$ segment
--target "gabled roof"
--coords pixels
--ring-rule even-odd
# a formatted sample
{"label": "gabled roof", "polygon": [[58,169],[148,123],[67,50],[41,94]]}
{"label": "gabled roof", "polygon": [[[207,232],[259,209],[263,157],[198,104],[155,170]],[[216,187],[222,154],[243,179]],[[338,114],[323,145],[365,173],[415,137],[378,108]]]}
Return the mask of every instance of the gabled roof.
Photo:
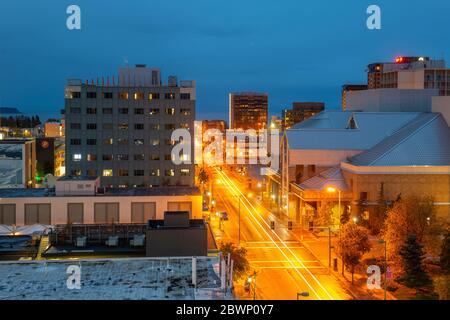
{"label": "gabled roof", "polygon": [[344,191],[350,190],[349,189],[342,174],[342,172],[339,166],[337,166],[326,170],[311,178],[305,181],[299,185],[302,189],[307,190],[312,190],[321,191],[329,187],[333,187],[339,190]]}
{"label": "gabled roof", "polygon": [[[296,149],[311,150],[367,150],[403,127],[416,118],[424,113],[412,112],[355,112],[325,111],[285,131],[291,151]],[[353,130],[349,126],[349,124],[352,117],[356,126]]]}
{"label": "gabled roof", "polygon": [[446,122],[440,114],[430,113],[424,113],[388,137],[384,139],[370,149],[349,159],[350,164],[361,166],[450,166],[450,129]]}

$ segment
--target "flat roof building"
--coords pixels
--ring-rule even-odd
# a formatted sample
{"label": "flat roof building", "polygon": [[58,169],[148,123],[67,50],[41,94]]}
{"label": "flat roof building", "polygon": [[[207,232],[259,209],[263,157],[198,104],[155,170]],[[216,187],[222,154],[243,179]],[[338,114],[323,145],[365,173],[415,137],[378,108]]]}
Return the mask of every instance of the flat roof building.
{"label": "flat roof building", "polygon": [[[160,70],[155,68],[147,68],[144,64],[135,67],[120,68],[117,82],[115,77],[83,83],[79,80],[68,80],[65,90],[65,126],[66,146],[65,163],[67,175],[78,175],[101,176],[101,186],[119,187],[194,186],[194,168],[193,159],[188,159],[190,155],[183,155],[182,164],[174,165],[171,152],[175,144],[179,142],[172,139],[172,131],[182,128],[189,130],[193,140],[196,94],[194,81],[179,81],[172,75],[167,84],[162,84]],[[191,153],[193,154],[193,142]]]}
{"label": "flat roof building", "polygon": [[244,92],[240,93],[229,93],[229,129],[237,129],[248,130],[246,129],[262,130],[267,128],[268,118],[268,94],[264,93]]}
{"label": "flat roof building", "polygon": [[313,116],[318,113],[322,112],[325,108],[325,104],[322,102],[293,102],[292,109],[283,109],[282,112],[283,129],[287,129],[298,123],[299,123]]}

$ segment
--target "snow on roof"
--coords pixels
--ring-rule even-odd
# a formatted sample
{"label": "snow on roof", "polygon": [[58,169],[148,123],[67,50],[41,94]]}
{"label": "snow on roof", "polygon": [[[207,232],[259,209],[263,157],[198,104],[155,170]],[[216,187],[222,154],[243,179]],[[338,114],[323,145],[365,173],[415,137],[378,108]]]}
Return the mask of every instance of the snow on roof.
{"label": "snow on roof", "polygon": [[[199,298],[191,284],[192,274],[192,258],[183,258],[146,258],[124,259],[41,261],[0,262],[0,300],[123,300],[128,299],[135,300],[168,299],[174,300]],[[220,281],[213,269],[218,258],[205,257],[197,259],[197,289],[202,290],[201,299],[223,299],[228,298],[219,292]],[[81,289],[68,290],[67,285],[68,276],[67,268],[72,265],[81,266]]]}

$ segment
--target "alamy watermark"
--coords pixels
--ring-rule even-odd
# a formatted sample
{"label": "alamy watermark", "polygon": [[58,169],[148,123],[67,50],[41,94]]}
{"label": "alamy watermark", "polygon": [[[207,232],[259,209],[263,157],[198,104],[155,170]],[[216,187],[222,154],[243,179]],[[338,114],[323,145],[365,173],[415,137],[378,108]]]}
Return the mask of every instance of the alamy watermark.
{"label": "alamy watermark", "polygon": [[[280,139],[280,132],[276,129],[256,131],[252,129],[246,130],[226,130],[225,137],[223,132],[217,129],[209,129],[204,132],[200,129],[195,129],[193,139],[190,130],[184,128],[173,130],[170,140],[178,142],[172,149],[171,156],[173,163],[177,165],[186,164],[192,164],[193,154],[195,154],[194,163],[199,164],[204,163],[208,165],[221,165],[225,164],[229,165],[258,164],[262,165],[261,172],[262,175],[268,175],[268,169],[279,171]],[[200,127],[197,121],[195,128]]]}

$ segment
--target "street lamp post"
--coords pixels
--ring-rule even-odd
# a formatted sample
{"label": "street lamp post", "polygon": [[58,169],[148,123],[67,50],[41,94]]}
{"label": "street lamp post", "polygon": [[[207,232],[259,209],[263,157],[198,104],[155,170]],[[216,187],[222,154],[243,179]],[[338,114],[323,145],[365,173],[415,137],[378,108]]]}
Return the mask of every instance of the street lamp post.
{"label": "street lamp post", "polygon": [[253,300],[256,300],[256,278],[257,274],[255,270],[252,275],[248,277],[247,281],[250,285],[253,284]]}

